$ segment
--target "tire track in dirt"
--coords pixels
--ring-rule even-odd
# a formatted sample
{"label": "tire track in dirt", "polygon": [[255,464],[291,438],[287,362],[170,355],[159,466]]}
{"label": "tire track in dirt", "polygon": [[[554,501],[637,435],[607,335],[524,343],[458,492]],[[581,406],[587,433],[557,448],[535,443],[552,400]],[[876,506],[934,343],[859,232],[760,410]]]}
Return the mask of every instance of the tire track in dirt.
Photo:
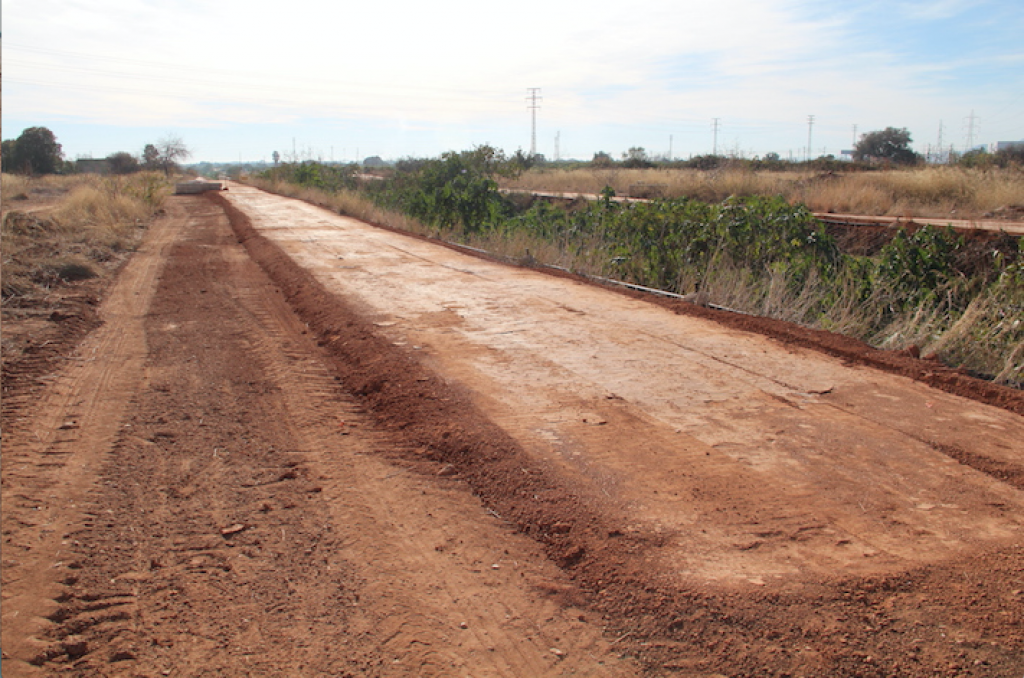
{"label": "tire track in dirt", "polygon": [[561,605],[560,593],[572,587],[532,540],[516,535],[482,507],[463,485],[436,463],[420,459],[387,432],[378,431],[355,400],[342,391],[307,330],[231,236],[222,213],[203,199],[176,202],[189,211],[184,238],[174,245],[145,325],[151,351],[144,382],[89,505],[95,519],[75,535],[80,567],[54,618],[46,667],[77,675],[380,675],[387,676],[458,675],[490,676],[633,675],[633,664],[620,658],[581,610]]}
{"label": "tire track in dirt", "polygon": [[104,324],[85,340],[63,370],[54,375],[45,388],[5,397],[3,476],[3,629],[4,667],[12,676],[31,671],[30,665],[48,645],[42,637],[55,623],[49,618],[56,610],[62,591],[59,581],[68,576],[70,548],[67,540],[77,521],[86,519],[79,508],[115,438],[131,396],[140,383],[146,348],[142,324],[164,261],[164,253],[182,224],[179,219],[163,218],[155,221],[135,256],[125,266],[98,313]]}

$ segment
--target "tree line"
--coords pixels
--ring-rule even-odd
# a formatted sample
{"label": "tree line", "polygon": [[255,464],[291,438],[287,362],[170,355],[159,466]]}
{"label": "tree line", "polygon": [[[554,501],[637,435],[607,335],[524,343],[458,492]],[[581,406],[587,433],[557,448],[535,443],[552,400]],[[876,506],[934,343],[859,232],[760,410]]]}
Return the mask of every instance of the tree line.
{"label": "tree line", "polygon": [[[852,150],[852,162],[827,155],[806,161],[786,161],[777,153],[772,152],[750,159],[713,154],[700,155],[684,160],[659,159],[651,155],[642,147],[631,147],[618,162],[610,153],[602,151],[595,153],[589,165],[595,168],[619,167],[629,169],[641,169],[663,167],[711,170],[726,166],[742,165],[756,171],[782,170],[803,167],[817,170],[872,169],[891,167],[911,167],[925,163],[925,157],[913,150],[911,133],[905,128],[889,127],[862,134]],[[980,149],[972,149],[960,154],[951,154],[949,163],[969,167],[1001,167],[1024,165],[1024,144],[993,153]]]}
{"label": "tree line", "polygon": [[[63,174],[75,173],[77,169],[74,161],[65,160],[61,144],[57,142],[56,136],[50,129],[40,126],[25,129],[17,138],[3,140],[0,158],[3,172],[28,175]],[[180,137],[169,135],[154,143],[146,144],[139,156],[125,151],[113,153],[105,159],[108,171],[113,174],[129,174],[140,171],[163,171],[167,176],[178,170],[178,162],[190,157],[191,153]]]}

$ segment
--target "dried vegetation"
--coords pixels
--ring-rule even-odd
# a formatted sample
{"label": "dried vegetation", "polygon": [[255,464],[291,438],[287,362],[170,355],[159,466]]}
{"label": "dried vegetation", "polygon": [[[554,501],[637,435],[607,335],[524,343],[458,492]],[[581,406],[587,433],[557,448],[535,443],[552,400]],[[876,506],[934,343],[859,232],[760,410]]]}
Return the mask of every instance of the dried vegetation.
{"label": "dried vegetation", "polygon": [[984,169],[941,166],[903,170],[859,172],[757,171],[745,167],[708,169],[628,169],[624,168],[532,169],[515,178],[498,179],[503,188],[554,192],[598,194],[607,185],[619,195],[641,197],[654,186],[660,197],[688,197],[708,202],[719,202],[731,196],[781,195],[790,203],[803,203],[813,211],[884,216],[911,216],[941,218],[972,218],[997,217],[1024,207],[1024,170],[1018,167]]}
{"label": "dried vegetation", "polygon": [[104,275],[118,264],[124,255],[135,248],[141,237],[142,229],[169,192],[169,186],[162,176],[149,172],[123,177],[101,177],[93,175],[49,176],[35,179],[4,174],[2,178],[3,208],[2,236],[3,242],[2,298],[5,306],[33,303],[54,287],[66,283]]}

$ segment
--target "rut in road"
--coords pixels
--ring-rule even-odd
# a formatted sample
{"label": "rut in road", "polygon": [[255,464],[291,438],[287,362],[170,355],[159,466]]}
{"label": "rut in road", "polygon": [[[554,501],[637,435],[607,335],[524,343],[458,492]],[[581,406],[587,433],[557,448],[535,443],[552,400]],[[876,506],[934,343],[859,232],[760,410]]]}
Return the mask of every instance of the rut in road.
{"label": "rut in road", "polygon": [[57,608],[48,611],[50,644],[20,662],[5,659],[4,671],[31,673],[32,664],[63,675],[468,675],[481,676],[635,675],[635,665],[621,657],[583,611],[561,603],[560,593],[572,587],[532,540],[515,534],[435,462],[410,460],[405,444],[377,428],[334,378],[312,336],[233,237],[222,210],[202,198],[180,198],[169,208],[178,231],[144,322],[147,352],[143,377],[124,417],[118,417],[112,447],[101,459],[82,509],[87,520],[66,534],[71,546]]}

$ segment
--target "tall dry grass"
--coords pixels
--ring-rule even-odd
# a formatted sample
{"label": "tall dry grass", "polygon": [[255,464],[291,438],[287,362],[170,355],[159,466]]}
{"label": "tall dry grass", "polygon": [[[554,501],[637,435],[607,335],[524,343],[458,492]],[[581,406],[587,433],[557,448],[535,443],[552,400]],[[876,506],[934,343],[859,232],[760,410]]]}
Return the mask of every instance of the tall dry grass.
{"label": "tall dry grass", "polygon": [[502,179],[502,188],[563,193],[597,194],[608,185],[620,196],[688,197],[709,202],[719,202],[730,196],[781,195],[792,203],[804,203],[814,211],[884,216],[911,216],[941,218],[981,218],[1004,207],[1015,205],[1024,206],[1024,173],[1019,169],[981,169],[950,167],[932,167],[885,171],[838,173],[754,171],[743,166],[704,171],[693,169],[625,169],[619,168],[533,169],[514,179]]}
{"label": "tall dry grass", "polygon": [[52,176],[36,178],[2,175],[3,207],[2,237],[3,241],[2,291],[4,302],[37,295],[61,283],[104,275],[113,268],[123,255],[136,247],[148,222],[170,191],[170,186],[160,174],[142,173],[123,177],[102,177],[94,175]]}

